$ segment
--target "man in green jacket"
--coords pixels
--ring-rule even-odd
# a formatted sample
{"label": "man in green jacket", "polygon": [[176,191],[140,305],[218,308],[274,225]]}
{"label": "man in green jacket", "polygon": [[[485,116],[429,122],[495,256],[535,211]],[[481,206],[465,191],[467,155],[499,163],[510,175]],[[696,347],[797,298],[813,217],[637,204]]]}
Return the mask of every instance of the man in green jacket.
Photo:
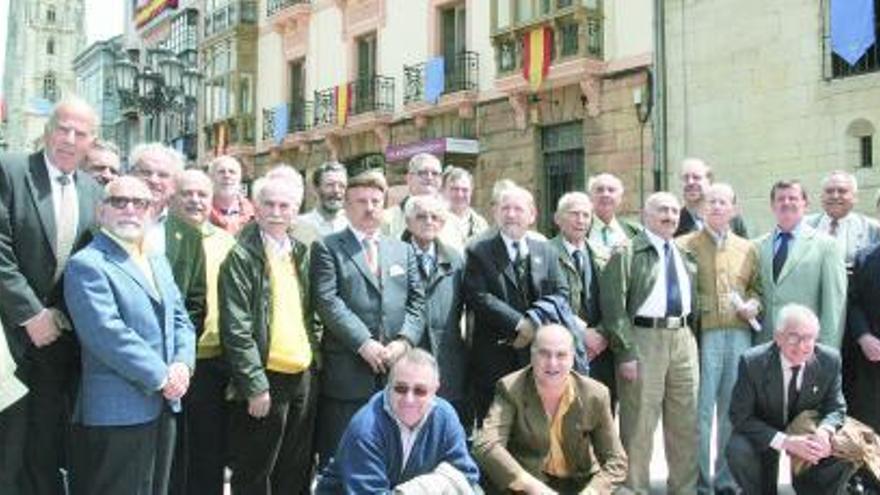
{"label": "man in green jacket", "polygon": [[680,209],[677,198],[667,192],[657,192],[647,198],[644,214],[645,230],[634,237],[630,244],[616,249],[602,274],[600,284],[600,303],[603,323],[610,337],[618,368],[618,388],[620,403],[620,435],[629,459],[629,470],[625,486],[635,493],[648,494],[650,480],[649,469],[654,431],[662,411],[666,454],[669,467],[667,491],[672,495],[696,493],[698,435],[696,413],[698,386],[698,355],[695,337],[689,327],[689,317],[698,314],[696,266],[690,254],[676,246],[672,239],[677,227]]}
{"label": "man in green jacket", "polygon": [[256,200],[256,222],[245,226],[239,234],[238,242],[221,265],[219,277],[220,339],[224,357],[229,365],[234,395],[237,401],[232,410],[230,444],[233,455],[232,493],[307,493],[311,477],[312,434],[314,429],[315,398],[311,370],[315,357],[317,340],[312,323],[308,276],[308,249],[289,235],[302,199],[302,190],[283,178],[268,178],[259,190]]}

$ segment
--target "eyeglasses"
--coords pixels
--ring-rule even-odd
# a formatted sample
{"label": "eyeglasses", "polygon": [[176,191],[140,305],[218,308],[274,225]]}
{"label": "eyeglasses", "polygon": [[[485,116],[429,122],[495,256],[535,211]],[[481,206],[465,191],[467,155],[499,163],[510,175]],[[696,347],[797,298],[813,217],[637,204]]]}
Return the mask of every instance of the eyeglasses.
{"label": "eyeglasses", "polygon": [[105,198],[104,202],[112,207],[112,208],[121,210],[126,208],[128,205],[132,205],[135,210],[142,211],[151,205],[151,200],[143,198],[116,196]]}
{"label": "eyeglasses", "polygon": [[783,335],[785,343],[792,346],[802,345],[806,343],[814,343],[817,337],[814,335],[803,335],[797,334],[787,333]]}
{"label": "eyeglasses", "polygon": [[425,222],[430,221],[438,222],[442,220],[442,216],[438,214],[430,213],[418,213],[415,215],[415,219],[421,222]]}
{"label": "eyeglasses", "polygon": [[443,173],[440,171],[425,169],[424,169],[417,171],[415,174],[422,178],[433,177],[438,177]]}
{"label": "eyeglasses", "polygon": [[422,398],[426,397],[430,393],[427,387],[423,385],[416,385],[412,386],[405,384],[395,384],[392,388],[393,392],[398,395],[405,396],[411,392],[415,397]]}

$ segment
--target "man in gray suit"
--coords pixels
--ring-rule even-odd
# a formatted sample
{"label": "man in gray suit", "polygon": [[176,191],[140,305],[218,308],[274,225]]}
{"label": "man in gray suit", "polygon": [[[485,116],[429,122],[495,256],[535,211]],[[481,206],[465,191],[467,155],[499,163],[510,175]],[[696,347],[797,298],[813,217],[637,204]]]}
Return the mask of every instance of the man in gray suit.
{"label": "man in gray suit", "polygon": [[821,198],[823,212],[808,215],[805,220],[807,224],[832,237],[844,252],[847,269],[851,268],[857,252],[865,247],[880,241],[880,223],[870,217],[852,211],[858,196],[858,185],[855,176],[848,172],[841,170],[836,170],[827,175],[823,180]]}
{"label": "man in gray suit", "polygon": [[95,220],[95,207],[102,196],[101,188],[88,174],[77,170],[93,143],[99,119],[87,102],[77,98],[68,98],[58,104],[49,119],[44,137],[45,149],[30,155],[0,155],[0,291],[0,311],[11,351],[18,365],[18,372],[30,389],[30,395],[0,416],[0,442],[5,453],[0,456],[0,493],[59,494],[63,488],[60,468],[66,467],[65,448],[73,396],[73,379],[78,374],[77,345],[63,304],[61,274],[70,255],[87,242],[87,235]]}
{"label": "man in gray suit", "polygon": [[771,206],[778,225],[772,231],[757,240],[758,244],[763,312],[763,330],[754,336],[755,343],[764,343],[771,339],[779,309],[789,303],[798,303],[806,306],[816,313],[821,323],[819,338],[820,342],[840,349],[841,343],[847,284],[843,253],[833,239],[819,232],[802,220],[808,203],[806,192],[797,180],[787,181],[783,180],[774,184],[771,190]]}
{"label": "man in gray suit", "polygon": [[351,417],[377,391],[383,387],[390,364],[408,349],[420,343],[424,332],[423,312],[424,292],[415,255],[411,247],[401,241],[383,236],[379,233],[387,184],[381,173],[370,171],[351,179],[345,197],[345,208],[350,224],[349,228],[316,241],[312,246],[310,277],[315,305],[324,327],[321,351],[323,358],[316,443],[320,466],[326,465]]}

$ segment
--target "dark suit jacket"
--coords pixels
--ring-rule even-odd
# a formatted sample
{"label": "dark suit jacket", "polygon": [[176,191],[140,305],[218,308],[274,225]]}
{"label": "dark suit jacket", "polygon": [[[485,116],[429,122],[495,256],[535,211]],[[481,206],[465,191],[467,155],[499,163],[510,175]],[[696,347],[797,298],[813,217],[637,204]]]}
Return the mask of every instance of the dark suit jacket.
{"label": "dark suit jacket", "polygon": [[422,347],[429,351],[437,360],[440,371],[441,384],[438,394],[448,400],[460,400],[464,397],[467,360],[465,344],[461,329],[461,318],[464,304],[463,285],[464,263],[462,256],[448,246],[437,240],[436,247],[437,259],[436,268],[425,283],[425,301],[424,310],[426,331],[422,339]]}
{"label": "dark suit jacket", "polygon": [[[680,214],[679,224],[674,236],[677,237],[697,230],[697,225],[695,220],[688,209],[685,207],[681,207]],[[748,239],[747,230],[744,221],[740,215],[737,215],[731,219],[730,226],[732,231],[739,236]]]}
{"label": "dark suit jacket", "polygon": [[[64,308],[62,293],[63,282],[53,280],[57,264],[55,249],[56,227],[51,188],[43,151],[28,155],[0,155],[0,276],[0,310],[10,348],[17,362],[21,365],[25,350],[31,346],[29,338],[20,326],[45,307]],[[94,225],[96,206],[104,195],[101,187],[86,173],[74,171],[74,179],[79,205],[77,240],[73,248],[74,252],[86,244],[91,237],[90,229]]]}
{"label": "dark suit jacket", "polygon": [[200,336],[204,328],[204,319],[207,311],[206,292],[207,288],[205,255],[202,243],[202,236],[199,231],[174,215],[169,213],[165,225],[165,253],[173,272],[174,279],[184,299],[184,303],[197,334]]}
{"label": "dark suit jacket", "polygon": [[[550,448],[550,422],[538,393],[532,368],[528,367],[502,378],[496,386],[495,396],[488,415],[474,441],[474,455],[487,477],[500,489],[505,490],[522,470],[544,481],[546,477],[542,469]],[[574,400],[562,420],[562,449],[573,478],[601,493],[609,493],[626,478],[627,458],[619,439],[611,412],[608,388],[597,381],[572,372],[575,394]]]}
{"label": "dark suit jacket", "polygon": [[468,247],[466,256],[465,295],[467,303],[474,312],[475,318],[472,352],[475,385],[483,389],[490,389],[499,378],[528,364],[528,349],[515,350],[510,346],[516,337],[516,327],[533,301],[545,295],[559,295],[567,299],[569,290],[559,265],[557,252],[549,243],[526,238],[529,251],[530,289],[532,300],[525,302],[518,287],[514,267],[500,233],[477,241]]}
{"label": "dark suit jacket", "polygon": [[848,300],[847,320],[846,331],[850,340],[854,342],[864,334],[869,333],[880,338],[880,304],[877,304],[877,297],[880,292],[880,244],[875,244],[859,251],[856,255]]}
{"label": "dark suit jacket", "polygon": [[[548,241],[558,251],[560,267],[566,279],[569,290],[569,304],[574,312],[591,326],[596,327],[601,320],[601,311],[599,307],[599,282],[601,266],[598,261],[598,255],[588,241],[586,245],[586,250],[591,269],[590,280],[586,281],[590,286],[584,287],[584,277],[579,274],[576,268],[574,259],[564,246],[562,236],[557,236]],[[588,299],[586,305],[593,308],[593,314],[588,318],[584,311],[584,298]]]}
{"label": "dark suit jacket", "polygon": [[[770,342],[748,349],[740,358],[737,380],[733,390],[729,414],[735,433],[745,435],[757,451],[767,449],[776,433],[785,431],[786,426],[783,399],[785,395],[779,349],[775,342]],[[828,425],[836,431],[843,423],[846,407],[841,386],[841,360],[836,350],[817,343],[814,356],[805,364],[800,392],[789,417],[795,418],[801,411],[814,410],[818,412],[819,426]]]}
{"label": "dark suit jacket", "polygon": [[378,245],[381,280],[377,280],[368,267],[363,247],[350,228],[313,242],[309,275],[315,307],[324,326],[322,348],[323,366],[321,386],[323,395],[342,400],[363,400],[372,395],[381,385],[384,377],[377,377],[358,353],[359,348],[371,338],[384,344],[399,337],[405,338],[412,345],[420,344],[424,332],[423,309],[425,293],[412,247],[398,240],[381,237]]}

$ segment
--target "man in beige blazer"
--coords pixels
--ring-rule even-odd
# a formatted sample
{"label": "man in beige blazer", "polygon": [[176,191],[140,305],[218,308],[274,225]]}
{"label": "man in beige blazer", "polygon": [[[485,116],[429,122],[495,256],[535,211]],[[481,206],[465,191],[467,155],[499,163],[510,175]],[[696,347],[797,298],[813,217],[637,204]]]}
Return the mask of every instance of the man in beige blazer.
{"label": "man in beige blazer", "polygon": [[474,454],[488,480],[483,484],[488,493],[512,491],[530,494],[555,493],[576,493],[599,494],[611,493],[626,478],[627,458],[616,432],[610,409],[609,391],[601,383],[572,371],[574,359],[574,343],[570,332],[560,325],[550,325],[539,328],[531,349],[531,365],[504,377],[497,384],[494,400],[474,443]]}

